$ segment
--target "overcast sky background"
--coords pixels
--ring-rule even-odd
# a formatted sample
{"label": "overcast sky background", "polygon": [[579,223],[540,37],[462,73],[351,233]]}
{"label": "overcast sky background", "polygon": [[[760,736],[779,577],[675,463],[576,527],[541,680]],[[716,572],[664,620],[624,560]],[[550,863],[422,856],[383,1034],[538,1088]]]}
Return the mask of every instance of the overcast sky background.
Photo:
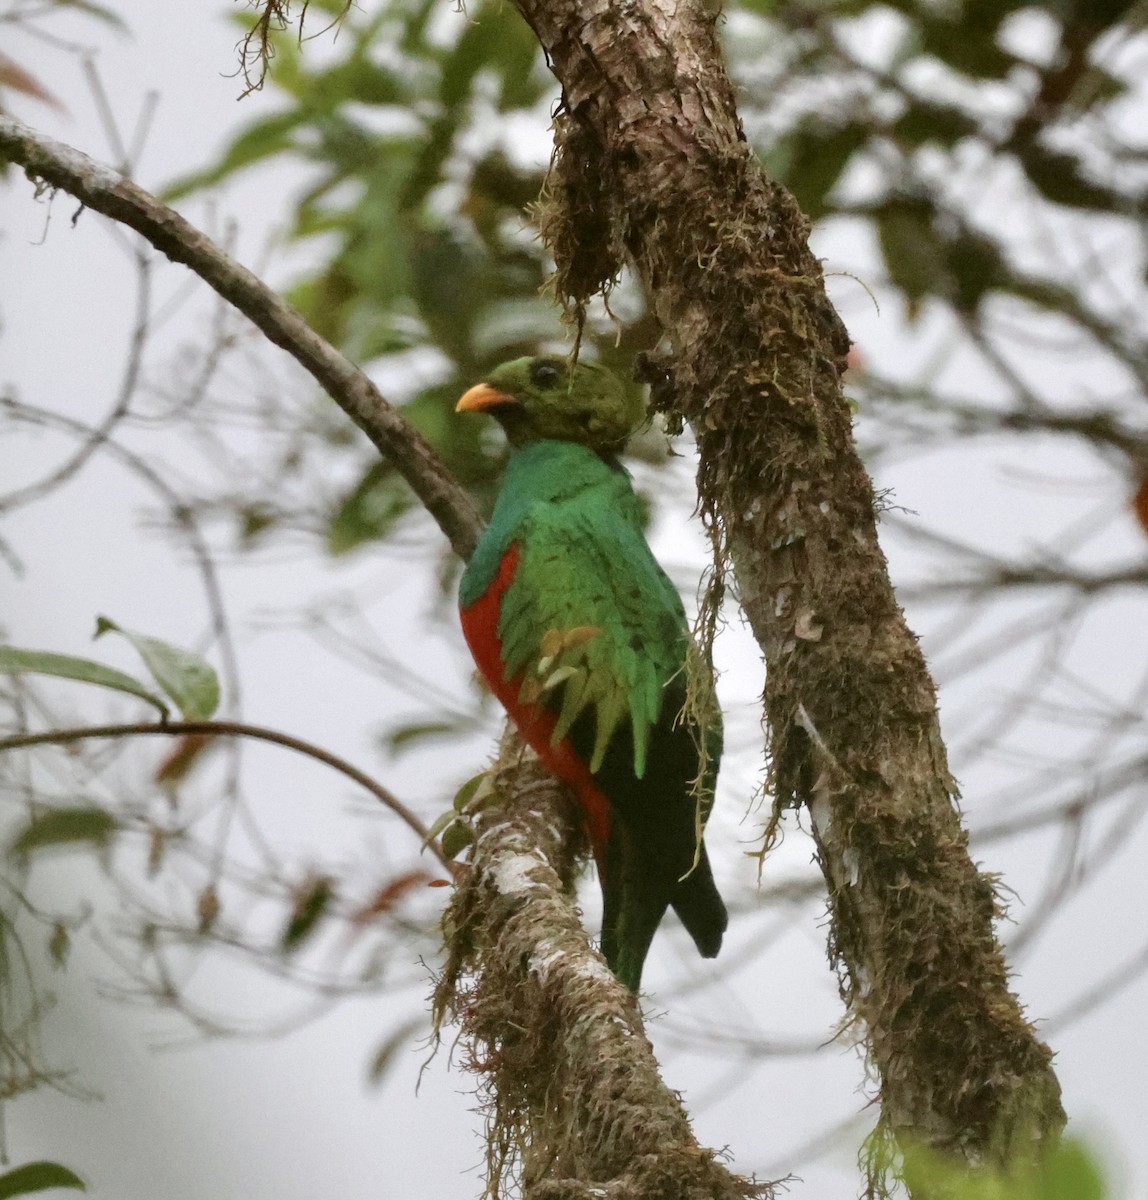
{"label": "overcast sky background", "polygon": [[[43,1091],[8,1107],[6,1121],[13,1162],[52,1157],[82,1172],[96,1197],[267,1197],[475,1196],[481,1192],[481,1126],[467,1080],[442,1049],[414,1091],[426,1051],[412,1046],[379,1092],[364,1086],[368,1057],[412,1002],[348,1001],[288,1038],[203,1043],[154,1010],[95,1000],[99,982],[116,978],[99,949],[80,940],[51,1023],[52,1059],[69,1064],[103,1100],[85,1104]],[[139,513],[152,499],[112,464],[98,460],[51,503],[21,512],[2,532],[26,566],[21,577],[0,562],[0,615],[14,643],[88,655],[96,612],[181,643],[205,623],[191,571],[157,534],[139,533]],[[30,187],[14,175],[0,191],[0,383],[15,382],[20,398],[93,420],[114,392],[131,321],[131,273],[122,248],[101,219],[85,212],[73,228],[71,200],[33,201]],[[346,718],[389,703],[374,690],[347,691],[347,676],[328,655],[290,632],[261,629],[263,615],[339,588],[377,589],[445,688],[470,686],[461,638],[420,617],[429,600],[416,581],[396,579],[396,565],[369,553],[333,567],[282,556],[228,572],[226,589],[241,630],[245,713],[371,765],[370,722]],[[120,39],[85,24],[73,32],[100,47],[94,62],[119,118],[129,129],[149,89],[162,96],[136,177],[151,189],[212,158],[235,126],[279,105],[273,89],[236,103],[235,29],[212,4],[160,12],[140,0],[117,3],[134,36]],[[650,1027],[671,1085],[684,1091],[703,1144],[729,1145],[736,1168],[784,1171],[791,1151],[819,1129],[860,1109],[863,1077],[855,1052],[837,1043],[814,1059],[773,1060],[759,1073],[714,1055],[683,1053],[657,1020]],[[1066,1106],[1077,1128],[1109,1151],[1117,1195],[1148,1195],[1143,1068],[1148,1058],[1144,986],[1130,989],[1054,1039]],[[975,541],[979,529],[1006,519],[1016,539],[1037,539],[1054,510],[1080,503],[1075,487],[1097,489],[1089,463],[1052,446],[1023,463],[1034,479],[1060,479],[1060,488],[1035,486],[1003,515],[994,488],[1020,465],[1006,456],[935,455],[883,466],[879,485],[895,487],[898,502]],[[841,1013],[834,982],[825,967],[823,921],[802,921],[784,933],[768,979],[749,971],[687,1000],[682,1021],[758,1025],[779,1035],[818,1026],[827,1042]],[[413,851],[404,834],[319,768],[271,750],[246,751],[246,776],[281,816],[284,839],[297,845],[339,846],[351,861],[376,852],[397,862]],[[1027,958],[1015,982],[1033,1018],[1053,1012],[1112,961],[1112,945],[1143,930],[1144,896],[1116,878],[1095,885],[1041,954]],[[3,47],[63,102],[63,113],[10,95],[12,113],[107,162],[112,156],[77,61],[31,40]],[[241,260],[261,263],[298,176],[277,166],[183,210],[209,229],[235,218]],[[720,829],[725,893],[736,902],[752,902],[755,867],[739,855],[759,827],[743,816],[754,759],[724,779]],[[876,313],[856,283],[839,276],[830,284],[865,355],[905,354],[896,312]],[[725,704],[748,711],[759,682],[756,648],[734,627],[720,649]],[[43,435],[0,450],[2,482],[37,478],[65,452],[66,442]],[[846,1146],[806,1169],[794,1195],[852,1196],[855,1176]],[[1002,869],[1021,906],[1040,891],[1039,838],[987,868]],[[258,1013],[286,1003],[268,988],[212,973],[201,985]],[[386,782],[432,817],[450,797],[429,795],[417,761],[385,770]],[[651,993],[696,969],[676,935],[666,935],[646,982]],[[68,859],[50,867],[60,892],[80,900],[98,885],[98,874]],[[795,827],[769,865],[774,880],[803,869],[811,850]],[[662,527],[659,552],[676,563],[701,562],[695,534]],[[870,252],[835,233],[817,243],[828,264],[853,267]],[[1107,552],[1135,554],[1143,547],[1132,521],[1113,521],[1105,534]],[[186,329],[164,331],[172,346],[203,329],[210,305],[190,306]],[[276,285],[289,282],[303,258],[278,251],[267,273]],[[1117,639],[1088,647],[1110,658],[1113,675],[1132,668]],[[912,570],[911,546],[888,541],[894,572]],[[182,268],[166,266],[156,285],[172,294],[186,282]],[[973,823],[978,778],[957,764]],[[81,720],[100,708],[75,692],[61,692]],[[102,641],[99,655],[131,669],[131,656]],[[944,695],[967,715],[977,696]],[[289,386],[295,377],[270,350],[267,357]],[[458,763],[457,782],[476,766],[470,750]],[[1148,853],[1141,830],[1124,853]],[[1106,502],[1116,511],[1126,500],[1114,487]]]}

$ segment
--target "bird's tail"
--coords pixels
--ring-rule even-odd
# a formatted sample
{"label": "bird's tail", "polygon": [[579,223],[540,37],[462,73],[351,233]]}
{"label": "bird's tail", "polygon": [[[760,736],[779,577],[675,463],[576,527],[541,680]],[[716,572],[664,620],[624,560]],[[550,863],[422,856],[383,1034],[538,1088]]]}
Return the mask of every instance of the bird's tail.
{"label": "bird's tail", "polygon": [[602,951],[612,971],[623,984],[635,993],[639,992],[643,967],[651,942],[668,904],[664,894],[659,898],[647,887],[640,890],[632,889],[627,896],[618,888],[607,886],[604,890],[604,905],[602,939]]}
{"label": "bird's tail", "polygon": [[698,863],[686,878],[678,883],[671,894],[670,903],[693,939],[701,956],[709,958],[716,957],[721,947],[723,936],[728,923],[727,911],[715,885],[706,851],[703,845]]}
{"label": "bird's tail", "polygon": [[636,994],[639,990],[644,963],[653,937],[670,902],[669,890],[656,868],[640,850],[622,821],[614,821],[606,849],[605,870],[602,875],[603,907],[602,951],[612,971],[623,984]]}

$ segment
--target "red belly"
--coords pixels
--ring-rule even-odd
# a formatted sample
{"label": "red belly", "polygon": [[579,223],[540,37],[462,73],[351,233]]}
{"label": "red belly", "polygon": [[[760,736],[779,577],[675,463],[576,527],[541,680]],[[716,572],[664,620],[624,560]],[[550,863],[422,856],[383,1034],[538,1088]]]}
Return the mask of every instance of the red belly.
{"label": "red belly", "polygon": [[586,765],[576,754],[568,738],[552,746],[551,739],[557,720],[556,714],[542,706],[522,703],[518,698],[523,676],[504,679],[498,624],[502,597],[509,587],[519,564],[520,550],[518,543],[512,543],[502,558],[498,573],[485,593],[468,607],[460,609],[461,626],[479,671],[511,717],[523,738],[534,750],[550,771],[573,789],[584,813],[598,866],[602,870],[611,821],[610,805]]}

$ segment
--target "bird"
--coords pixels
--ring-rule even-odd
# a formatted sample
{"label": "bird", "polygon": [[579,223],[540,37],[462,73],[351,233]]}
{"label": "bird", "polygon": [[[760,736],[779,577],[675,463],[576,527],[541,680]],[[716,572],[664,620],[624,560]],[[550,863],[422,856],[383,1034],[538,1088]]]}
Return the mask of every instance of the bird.
{"label": "bird", "polygon": [[712,697],[712,678],[700,655],[691,655],[691,636],[681,599],[645,541],[641,505],[617,456],[645,415],[641,397],[603,366],[545,354],[504,363],[460,397],[456,412],[489,414],[503,427],[509,444],[508,466],[492,515],[459,582],[461,627],[479,672],[542,762],[574,791],[587,827],[603,894],[602,952],[615,977],[637,994],[649,946],[667,909],[672,906],[704,958],[717,956],[729,918],[716,886],[703,838],[723,742],[717,703],[688,704],[692,674],[706,672],[701,696]]}

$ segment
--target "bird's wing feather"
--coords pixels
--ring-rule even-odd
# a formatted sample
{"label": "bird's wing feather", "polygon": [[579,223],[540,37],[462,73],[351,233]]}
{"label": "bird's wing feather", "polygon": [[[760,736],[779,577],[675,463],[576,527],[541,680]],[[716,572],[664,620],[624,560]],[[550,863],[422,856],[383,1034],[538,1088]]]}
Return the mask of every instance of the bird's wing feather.
{"label": "bird's wing feather", "polygon": [[619,725],[628,718],[633,733],[634,775],[644,776],[651,729],[660,717],[666,685],[683,667],[688,634],[680,597],[654,559],[642,535],[634,497],[626,483],[624,490],[604,487],[565,503],[543,502],[530,508],[520,528],[521,561],[502,603],[498,624],[506,679],[522,676],[520,701],[545,704],[560,715],[551,740],[557,744],[587,709],[595,715],[595,738],[589,766],[596,773]]}

